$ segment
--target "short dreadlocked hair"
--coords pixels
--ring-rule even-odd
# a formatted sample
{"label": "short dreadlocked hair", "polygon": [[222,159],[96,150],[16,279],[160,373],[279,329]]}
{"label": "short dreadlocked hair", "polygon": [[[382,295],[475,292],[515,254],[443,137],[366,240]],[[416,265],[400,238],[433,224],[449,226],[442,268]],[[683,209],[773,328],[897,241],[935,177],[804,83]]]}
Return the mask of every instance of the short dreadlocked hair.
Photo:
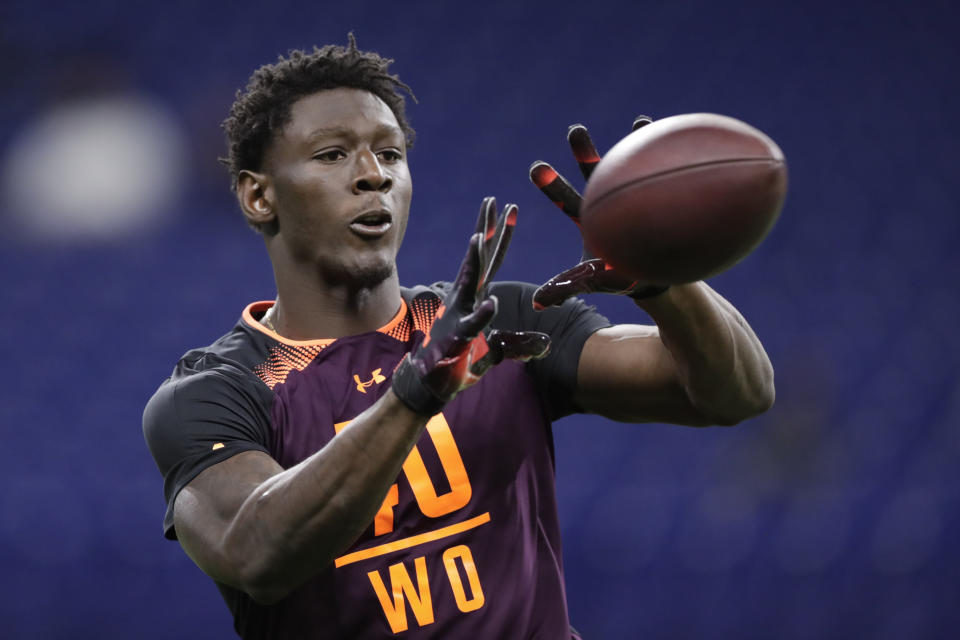
{"label": "short dreadlocked hair", "polygon": [[328,45],[308,53],[301,50],[291,50],[286,58],[281,55],[276,63],[261,66],[250,77],[245,91],[238,91],[228,117],[221,123],[228,140],[228,156],[219,160],[227,166],[231,176],[231,188],[235,190],[240,170],[260,171],[264,154],[269,144],[290,120],[292,105],[300,99],[319,91],[343,87],[365,90],[375,95],[385,102],[396,118],[409,148],[414,144],[415,132],[406,119],[404,92],[416,101],[413,91],[395,75],[388,73],[388,67],[393,61],[374,52],[366,52],[358,50],[354,36],[350,32],[348,46]]}

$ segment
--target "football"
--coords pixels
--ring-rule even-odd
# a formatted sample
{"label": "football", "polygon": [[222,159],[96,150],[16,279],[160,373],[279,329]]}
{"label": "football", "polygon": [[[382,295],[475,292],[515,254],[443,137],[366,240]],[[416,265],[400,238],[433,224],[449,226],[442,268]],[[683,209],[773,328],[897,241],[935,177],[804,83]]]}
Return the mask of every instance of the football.
{"label": "football", "polygon": [[752,126],[730,117],[705,112],[667,117],[640,128],[619,141],[600,161],[587,183],[579,219],[587,248],[613,267],[645,283],[674,285],[702,280],[728,269],[749,254],[767,235],[777,219],[786,195],[787,171],[784,155],[773,140]]}

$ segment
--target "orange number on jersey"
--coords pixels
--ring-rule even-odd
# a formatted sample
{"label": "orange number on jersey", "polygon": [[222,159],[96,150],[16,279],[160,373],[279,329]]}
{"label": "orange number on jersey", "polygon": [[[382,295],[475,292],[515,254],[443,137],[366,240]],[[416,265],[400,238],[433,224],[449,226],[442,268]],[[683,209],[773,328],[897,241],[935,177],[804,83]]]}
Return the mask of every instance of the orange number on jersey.
{"label": "orange number on jersey", "polygon": [[389,566],[389,575],[392,587],[388,590],[378,570],[367,573],[393,633],[399,633],[408,629],[406,602],[407,600],[420,627],[434,623],[434,615],[426,568],[425,557],[417,557],[414,562],[417,584],[415,588],[410,577],[402,562]]}
{"label": "orange number on jersey", "polygon": [[393,507],[397,505],[399,501],[399,492],[397,484],[392,484],[384,500],[375,517],[375,526],[374,535],[377,536],[385,534],[393,530]]}
{"label": "orange number on jersey", "polygon": [[[434,613],[425,556],[414,558],[414,573],[416,577],[416,586],[403,562],[388,566],[389,588],[378,570],[371,571],[367,573],[391,630],[396,634],[408,630],[407,604],[413,613],[417,623],[422,627],[434,623]],[[471,551],[467,545],[458,545],[444,550],[442,559],[459,611],[466,613],[482,608],[485,602],[484,596]],[[468,598],[462,581],[460,566],[466,574],[471,594]]]}
{"label": "orange number on jersey", "polygon": [[442,413],[436,415],[427,423],[426,428],[436,449],[451,490],[443,495],[438,496],[435,487],[428,474],[418,449],[415,445],[403,465],[403,470],[411,486],[420,509],[426,516],[435,518],[448,514],[467,505],[472,495],[472,489],[460,454],[447,421]]}
{"label": "orange number on jersey", "polygon": [[[456,602],[459,610],[466,613],[481,608],[484,604],[485,600],[478,574],[470,549],[465,545],[459,545],[445,550],[442,557]],[[457,560],[459,560],[467,576],[472,596],[468,599],[463,585],[457,565]]]}
{"label": "orange number on jersey", "polygon": [[[413,491],[420,510],[428,517],[436,518],[453,512],[467,505],[472,495],[472,488],[451,430],[444,416],[440,413],[431,418],[427,424],[426,429],[436,449],[450,488],[448,492],[438,496],[435,486],[430,478],[416,444],[412,449],[403,465],[403,470]],[[381,535],[393,531],[393,509],[398,503],[398,489],[395,483],[390,488],[384,501],[375,517],[375,535]],[[350,421],[334,424],[337,433],[348,425]]]}

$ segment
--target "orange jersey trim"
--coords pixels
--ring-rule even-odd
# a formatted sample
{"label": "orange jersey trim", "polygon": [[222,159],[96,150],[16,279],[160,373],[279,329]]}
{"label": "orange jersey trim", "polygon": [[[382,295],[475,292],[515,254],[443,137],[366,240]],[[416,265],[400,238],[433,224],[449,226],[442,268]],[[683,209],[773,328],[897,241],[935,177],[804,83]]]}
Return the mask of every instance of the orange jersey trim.
{"label": "orange jersey trim", "polygon": [[[275,301],[258,301],[250,304],[243,311],[242,318],[250,327],[264,334],[281,343],[295,347],[328,346],[334,342],[335,338],[309,340],[292,340],[284,337],[263,325],[253,317],[253,313],[261,315],[274,306]],[[394,317],[385,325],[376,330],[389,335],[405,318],[407,314],[407,303],[401,298],[401,305]]]}
{"label": "orange jersey trim", "polygon": [[335,560],[335,567],[339,568],[348,564],[375,557],[440,539],[477,527],[490,521],[490,514],[487,512],[468,520],[432,531],[412,536],[374,547],[353,552],[340,557]]}

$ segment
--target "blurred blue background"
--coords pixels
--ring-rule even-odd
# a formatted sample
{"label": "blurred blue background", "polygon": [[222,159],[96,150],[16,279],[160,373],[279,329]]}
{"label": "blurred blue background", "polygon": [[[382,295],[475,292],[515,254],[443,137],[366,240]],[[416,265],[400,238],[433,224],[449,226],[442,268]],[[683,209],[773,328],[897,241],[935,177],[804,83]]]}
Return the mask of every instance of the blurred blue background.
{"label": "blurred blue background", "polygon": [[[272,275],[261,241],[243,222],[216,158],[225,151],[219,123],[253,68],[292,48],[344,41],[353,29],[361,47],[388,55],[420,100],[409,111],[419,139],[411,157],[415,191],[410,229],[399,263],[406,285],[452,276],[483,195],[520,204],[520,223],[500,277],[541,282],[579,256],[578,234],[526,179],[528,164],[540,158],[577,177],[564,137],[567,125],[583,121],[603,150],[625,135],[634,116],[710,111],[742,118],[773,136],[789,159],[791,187],[781,219],[762,247],[711,284],[742,310],[766,346],[777,370],[778,402],[769,413],[730,430],[618,424],[581,415],[556,424],[558,480],[571,617],[587,638],[954,638],[960,618],[960,370],[957,143],[958,11],[949,2],[650,2],[320,3],[290,2],[47,3],[7,0],[0,9],[0,186],[3,383],[0,387],[0,635],[4,638],[234,638],[228,613],[213,585],[162,532],[162,482],[141,438],[143,403],[188,347],[207,344],[230,328],[247,302],[274,296]],[[599,296],[591,301],[617,322],[646,321],[631,304]]]}

